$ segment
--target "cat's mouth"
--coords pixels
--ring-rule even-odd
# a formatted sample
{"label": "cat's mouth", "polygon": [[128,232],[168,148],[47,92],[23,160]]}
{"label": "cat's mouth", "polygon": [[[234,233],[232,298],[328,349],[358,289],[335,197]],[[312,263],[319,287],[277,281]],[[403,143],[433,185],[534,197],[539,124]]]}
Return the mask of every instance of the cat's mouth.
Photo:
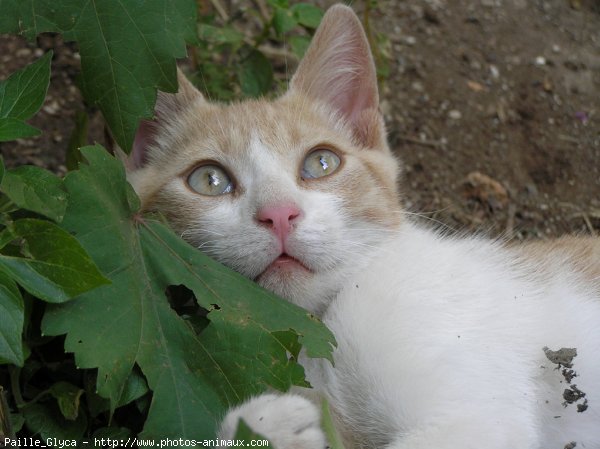
{"label": "cat's mouth", "polygon": [[305,266],[302,262],[286,253],[282,253],[267,266],[265,270],[256,277],[255,281],[259,281],[264,276],[271,273],[276,274],[287,275],[312,272],[309,268]]}

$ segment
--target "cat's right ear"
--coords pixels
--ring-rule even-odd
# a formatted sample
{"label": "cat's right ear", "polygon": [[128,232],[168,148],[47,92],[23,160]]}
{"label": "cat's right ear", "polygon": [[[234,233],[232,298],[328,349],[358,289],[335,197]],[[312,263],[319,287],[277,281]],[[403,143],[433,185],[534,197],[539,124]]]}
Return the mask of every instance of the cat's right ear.
{"label": "cat's right ear", "polygon": [[135,136],[131,153],[127,158],[125,162],[128,171],[132,171],[142,167],[148,159],[148,151],[153,145],[157,145],[157,139],[162,129],[167,129],[172,125],[176,124],[179,116],[187,110],[190,105],[200,102],[205,102],[204,97],[179,69],[177,69],[178,93],[172,94],[158,91],[153,120],[141,120]]}
{"label": "cat's right ear", "polygon": [[298,93],[327,104],[342,119],[351,127],[354,137],[365,147],[379,147],[384,144],[385,134],[383,122],[379,109],[379,99],[375,66],[366,35],[358,18],[351,8],[340,4],[330,7],[323,18],[307,51],[290,83],[290,93]]}

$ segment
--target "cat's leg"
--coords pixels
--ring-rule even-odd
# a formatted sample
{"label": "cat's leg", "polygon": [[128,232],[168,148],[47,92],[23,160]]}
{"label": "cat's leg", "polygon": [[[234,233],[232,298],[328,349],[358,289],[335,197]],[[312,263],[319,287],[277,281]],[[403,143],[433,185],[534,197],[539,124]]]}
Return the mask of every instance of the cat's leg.
{"label": "cat's leg", "polygon": [[327,444],[325,435],[321,428],[320,409],[309,400],[300,395],[287,393],[282,395],[274,394],[266,394],[253,398],[228,412],[221,425],[219,432],[219,438],[233,440],[240,417],[253,430],[268,439],[275,448],[282,449],[325,449]]}

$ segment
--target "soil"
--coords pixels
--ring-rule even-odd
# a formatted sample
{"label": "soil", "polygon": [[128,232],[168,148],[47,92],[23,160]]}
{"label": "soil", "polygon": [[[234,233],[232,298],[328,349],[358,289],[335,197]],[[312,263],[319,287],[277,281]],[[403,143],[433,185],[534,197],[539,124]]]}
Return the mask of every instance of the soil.
{"label": "soil", "polygon": [[[508,238],[546,238],[566,233],[597,234],[600,229],[600,44],[600,3],[596,0],[381,0],[369,15],[371,40],[377,43],[378,61],[388,66],[389,74],[382,81],[381,98],[392,147],[403,163],[402,196],[409,210],[440,227],[457,231],[472,230]],[[75,84],[80,62],[74,44],[64,44],[58,36],[43,36],[33,45],[17,37],[0,36],[0,75],[2,79],[51,48],[55,51],[49,94],[41,111],[30,123],[44,130],[40,138],[0,144],[5,163],[10,166],[26,163],[44,166],[58,173],[65,173],[65,153],[74,126],[76,112],[86,110],[90,116],[89,142],[106,143],[100,112],[85,107]],[[356,10],[361,12],[364,5],[357,1]]]}

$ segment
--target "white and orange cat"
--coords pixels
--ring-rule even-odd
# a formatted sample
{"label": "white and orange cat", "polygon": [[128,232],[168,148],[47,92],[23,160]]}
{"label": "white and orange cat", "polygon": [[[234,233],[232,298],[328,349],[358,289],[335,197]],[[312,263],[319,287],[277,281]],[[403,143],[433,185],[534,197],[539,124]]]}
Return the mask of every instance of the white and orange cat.
{"label": "white and orange cat", "polygon": [[[210,103],[181,75],[178,95],[159,94],[155,120],[140,127],[128,174],[146,209],[161,210],[186,240],[259,284],[320,316],[336,336],[335,367],[325,360],[304,360],[308,378],[317,392],[329,400],[348,448],[407,449],[562,449],[568,444],[587,449],[600,448],[600,241],[575,237],[511,247],[478,238],[447,238],[413,223],[401,207],[397,185],[398,165],[387,144],[379,104],[374,65],[365,35],[355,14],[346,6],[335,6],[327,12],[285,95],[274,101],[256,100],[229,105]],[[319,425],[319,409],[301,394],[262,395],[229,412],[221,427],[221,436],[232,437],[239,416],[280,449],[323,449],[327,444]],[[573,363],[575,404],[566,404],[563,392],[571,387],[542,348],[577,348]]]}

